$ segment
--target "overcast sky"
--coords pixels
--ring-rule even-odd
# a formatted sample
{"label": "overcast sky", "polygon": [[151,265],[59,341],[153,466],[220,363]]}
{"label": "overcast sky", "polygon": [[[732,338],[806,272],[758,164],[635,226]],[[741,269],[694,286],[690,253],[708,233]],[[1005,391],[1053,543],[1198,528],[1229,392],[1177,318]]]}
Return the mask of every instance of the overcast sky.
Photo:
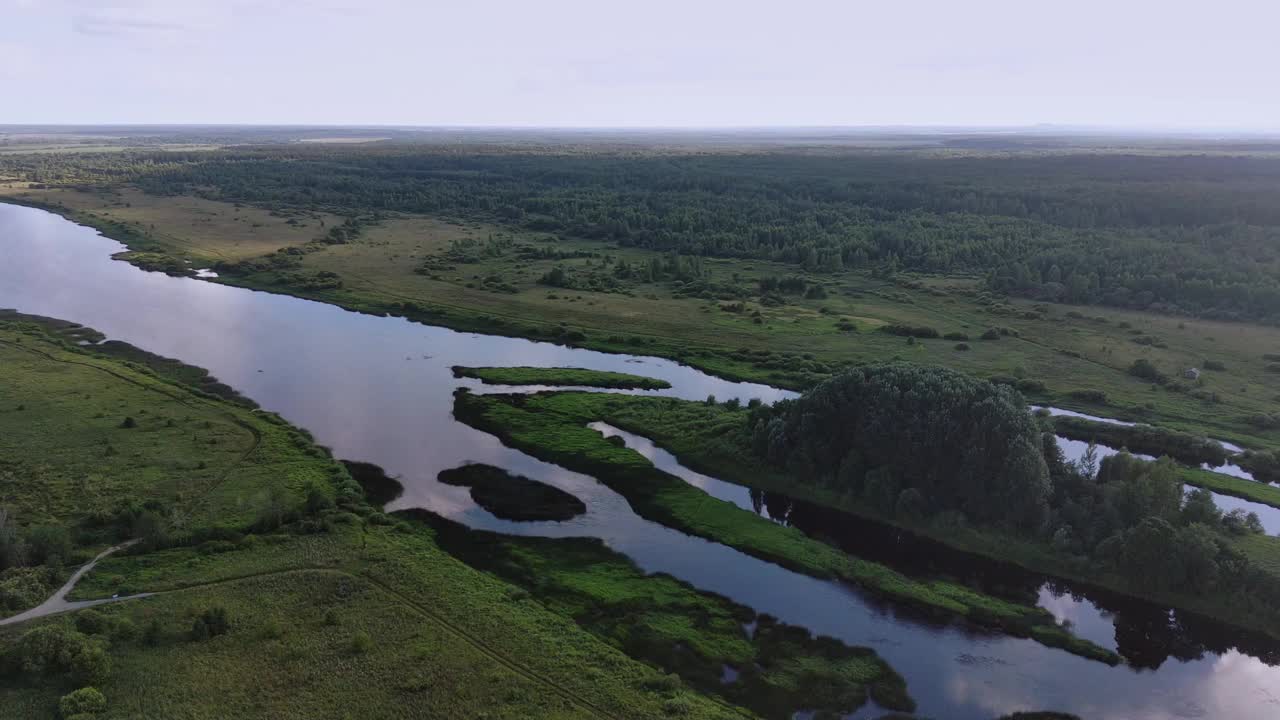
{"label": "overcast sky", "polygon": [[883,0],[875,2],[828,0],[417,0],[0,0],[0,123],[247,123],[616,126],[916,125],[1013,125],[1048,123],[1120,126],[1280,129],[1280,4],[1274,0]]}

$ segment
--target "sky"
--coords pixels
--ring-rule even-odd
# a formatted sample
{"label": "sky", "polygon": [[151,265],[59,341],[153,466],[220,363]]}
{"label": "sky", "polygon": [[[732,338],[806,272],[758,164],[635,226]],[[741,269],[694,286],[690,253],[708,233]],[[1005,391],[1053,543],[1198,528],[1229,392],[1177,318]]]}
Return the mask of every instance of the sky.
{"label": "sky", "polygon": [[1164,129],[1280,130],[1280,4],[1271,0],[1016,0],[639,0],[0,0],[0,124],[186,123],[646,127],[821,126],[1015,126],[1049,124]]}

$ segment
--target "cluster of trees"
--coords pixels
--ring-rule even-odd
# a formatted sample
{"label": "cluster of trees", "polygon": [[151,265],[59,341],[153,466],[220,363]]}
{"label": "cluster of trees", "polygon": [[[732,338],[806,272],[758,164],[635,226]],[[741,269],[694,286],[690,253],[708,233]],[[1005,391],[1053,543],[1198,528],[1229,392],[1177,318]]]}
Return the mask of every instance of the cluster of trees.
{"label": "cluster of trees", "polygon": [[863,498],[885,512],[901,512],[911,517],[955,510],[977,522],[1033,532],[1046,523],[1051,490],[1048,467],[1041,452],[1041,432],[1015,389],[978,380],[958,372],[903,363],[855,367],[831,378],[797,398],[752,410],[752,443],[756,453],[799,478]]}
{"label": "cluster of trees", "polygon": [[697,256],[750,257],[789,263],[814,272],[886,267],[928,272],[981,272],[994,290],[1037,297],[1232,318],[1280,319],[1280,256],[1273,252],[1280,234],[1280,161],[1263,157],[1079,155],[941,158],[901,153],[648,154],[513,152],[474,147],[389,144],[361,147],[291,145],[235,149],[211,153],[122,153],[88,156],[46,155],[5,156],[0,169],[40,184],[131,182],[154,194],[204,194],[224,200],[343,209],[348,212],[387,210],[476,216],[537,230]]}
{"label": "cluster of trees", "polygon": [[977,380],[950,370],[898,363],[860,367],[840,373],[796,399],[753,408],[750,418],[753,451],[804,482],[819,484],[902,520],[917,521],[948,516],[950,521],[998,528],[1032,539],[1084,568],[1112,567],[1142,586],[1195,593],[1220,592],[1262,608],[1280,598],[1280,581],[1256,567],[1234,547],[1234,536],[1263,531],[1257,516],[1237,511],[1225,514],[1215,506],[1212,493],[1201,489],[1185,495],[1174,461],[1147,462],[1123,452],[1096,464],[1090,456],[1076,464],[1065,461],[1052,432],[1045,432],[1027,410],[1022,396],[1010,386]]}
{"label": "cluster of trees", "polygon": [[8,611],[29,607],[43,600],[52,586],[61,581],[63,563],[71,555],[73,548],[70,536],[66,529],[55,525],[42,525],[26,529],[20,528],[13,514],[0,505],[0,611]]}
{"label": "cluster of trees", "polygon": [[1053,482],[1052,514],[1046,530],[1054,549],[1112,566],[1138,586],[1198,593],[1248,594],[1272,602],[1280,596],[1280,582],[1254,565],[1231,543],[1232,536],[1263,531],[1257,516],[1238,510],[1225,514],[1215,505],[1212,492],[1199,488],[1185,495],[1175,464],[1167,458],[1153,464],[1123,453],[1106,458],[1095,470],[1091,462],[1066,463],[1049,435],[1045,445]]}

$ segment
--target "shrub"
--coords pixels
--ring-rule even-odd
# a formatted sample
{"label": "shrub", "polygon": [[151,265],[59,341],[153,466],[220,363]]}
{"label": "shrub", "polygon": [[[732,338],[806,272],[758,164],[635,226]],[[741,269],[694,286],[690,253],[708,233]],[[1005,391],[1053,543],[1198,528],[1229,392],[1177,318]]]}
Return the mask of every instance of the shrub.
{"label": "shrub", "polygon": [[122,422],[120,423],[119,427],[123,429],[130,429],[134,428],[138,425],[135,420],[132,416],[126,416]]}
{"label": "shrub", "polygon": [[1099,404],[1105,404],[1107,400],[1106,392],[1094,389],[1076,389],[1068,392],[1067,395],[1072,398],[1083,401]]}
{"label": "shrub", "polygon": [[967,341],[971,338],[966,334],[961,332],[950,332],[943,336],[944,339],[954,341]]}
{"label": "shrub", "polygon": [[970,350],[969,344],[963,342],[957,343],[954,347],[955,350],[960,351],[966,351]]}
{"label": "shrub", "polygon": [[97,682],[103,679],[111,667],[105,644],[101,639],[92,638],[61,624],[52,624],[39,627],[24,634],[10,652],[10,657],[21,671],[34,674],[66,673],[84,682]]}
{"label": "shrub", "polygon": [[926,339],[939,338],[939,333],[935,328],[924,326],[914,326],[894,324],[880,326],[879,331],[895,335]]}
{"label": "shrub", "polygon": [[1044,392],[1046,388],[1043,382],[1033,379],[1021,379],[1016,382],[1015,386],[1020,392],[1029,393]]}
{"label": "shrub", "polygon": [[1132,363],[1128,370],[1129,374],[1135,377],[1158,384],[1162,385],[1168,382],[1168,378],[1149,360],[1145,358],[1139,358]]}
{"label": "shrub", "polygon": [[1207,359],[1203,361],[1203,367],[1205,370],[1220,371],[1225,371],[1226,367],[1221,361]]}
{"label": "shrub", "polygon": [[1000,329],[992,327],[984,331],[980,337],[984,340],[998,340],[1001,336]]}
{"label": "shrub", "polygon": [[359,631],[353,635],[350,641],[349,648],[350,652],[357,655],[364,654],[372,650],[373,644],[371,637],[365,631]]}
{"label": "shrub", "polygon": [[44,525],[32,529],[27,537],[27,544],[30,561],[36,564],[55,565],[59,564],[71,554],[72,546],[69,533],[65,527],[50,525]]}
{"label": "shrub", "polygon": [[227,611],[221,607],[208,608],[193,620],[190,636],[195,641],[205,640],[228,633],[231,627]]}
{"label": "shrub", "polygon": [[82,715],[95,715],[106,710],[107,702],[105,697],[100,691],[93,687],[83,687],[62,697],[59,701],[59,710],[64,718]]}

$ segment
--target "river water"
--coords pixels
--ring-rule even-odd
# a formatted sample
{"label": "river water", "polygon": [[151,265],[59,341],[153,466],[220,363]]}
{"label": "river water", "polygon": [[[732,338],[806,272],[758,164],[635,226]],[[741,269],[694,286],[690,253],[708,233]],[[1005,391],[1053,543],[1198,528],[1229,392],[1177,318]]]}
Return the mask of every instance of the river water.
{"label": "river water", "polygon": [[[663,571],[799,626],[873,648],[905,676],[923,715],[951,720],[987,719],[1014,710],[1055,709],[1107,720],[1190,718],[1273,719],[1280,716],[1280,647],[1189,615],[1027,575],[1006,593],[1031,594],[1059,617],[1074,622],[1082,634],[1123,653],[1133,664],[1112,668],[1025,640],[929,620],[840,584],[808,578],[704,539],[693,538],[637,517],[621,497],[592,479],[529,457],[451,419],[453,389],[495,390],[452,377],[451,365],[571,366],[642,374],[667,380],[673,388],[656,393],[682,397],[776,401],[789,393],[765,386],[725,381],[663,359],[607,354],[518,339],[455,332],[392,318],[357,314],[329,305],[140,270],[109,258],[124,246],[55,215],[28,208],[0,204],[0,306],[81,323],[144,349],[207,368],[218,378],[313,434],[341,458],[374,462],[401,480],[406,492],[391,508],[424,507],[474,527],[519,534],[599,537],[649,571]],[[747,495],[748,509],[777,514],[776,520],[831,537],[858,554],[894,560],[906,569],[1008,584],[1004,574],[899,534],[886,543],[881,527],[785,500]],[[498,520],[472,502],[466,489],[436,483],[437,472],[470,461],[494,464],[573,492],[589,506],[586,514],[566,523],[515,523]],[[691,480],[716,495],[742,491],[701,475]]]}

